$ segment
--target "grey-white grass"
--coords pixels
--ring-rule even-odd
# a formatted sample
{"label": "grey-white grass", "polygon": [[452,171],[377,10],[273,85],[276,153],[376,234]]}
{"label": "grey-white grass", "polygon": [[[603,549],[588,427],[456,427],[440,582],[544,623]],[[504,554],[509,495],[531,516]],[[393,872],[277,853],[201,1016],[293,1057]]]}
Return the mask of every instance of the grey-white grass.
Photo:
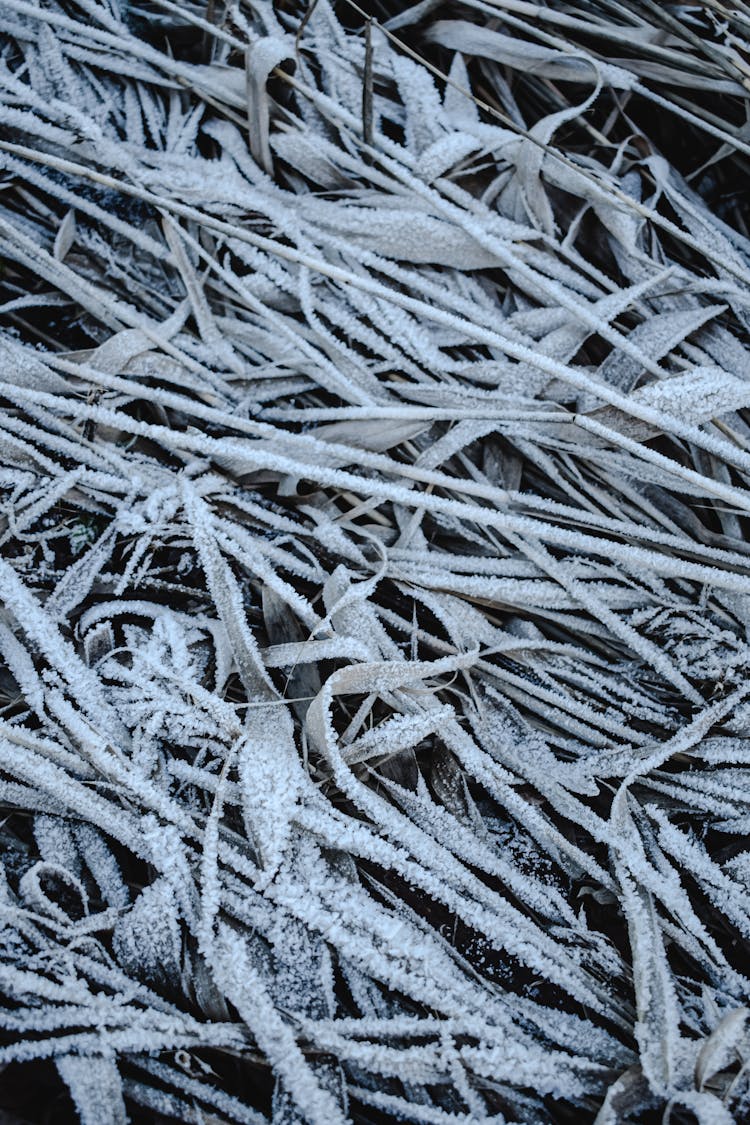
{"label": "grey-white grass", "polygon": [[[397,14],[378,4],[365,34],[359,6],[238,0],[208,5],[91,0],[0,0],[1,530],[2,993],[0,1064],[53,1059],[84,1125],[122,1123],[135,1113],[192,1121],[624,1122],[652,1109],[705,1122],[740,1120],[748,1108],[748,753],[750,430],[750,249],[740,206],[706,203],[724,163],[744,168],[748,10],[709,2],[687,8],[577,1],[549,7],[517,0],[422,3]],[[647,104],[707,155],[683,169],[637,128]],[[183,58],[167,44],[177,31],[194,46]]]}

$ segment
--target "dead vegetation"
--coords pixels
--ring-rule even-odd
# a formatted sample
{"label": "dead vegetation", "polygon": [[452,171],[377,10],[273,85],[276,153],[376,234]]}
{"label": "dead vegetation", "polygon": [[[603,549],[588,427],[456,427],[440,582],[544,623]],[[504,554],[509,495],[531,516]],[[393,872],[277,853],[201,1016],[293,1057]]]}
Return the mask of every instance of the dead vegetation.
{"label": "dead vegetation", "polygon": [[13,1121],[313,1123],[741,1122],[748,1118],[750,832],[750,487],[750,244],[747,233],[750,8],[745,5],[489,0],[298,4],[296,0],[0,0],[0,490],[1,981],[0,1104]]}

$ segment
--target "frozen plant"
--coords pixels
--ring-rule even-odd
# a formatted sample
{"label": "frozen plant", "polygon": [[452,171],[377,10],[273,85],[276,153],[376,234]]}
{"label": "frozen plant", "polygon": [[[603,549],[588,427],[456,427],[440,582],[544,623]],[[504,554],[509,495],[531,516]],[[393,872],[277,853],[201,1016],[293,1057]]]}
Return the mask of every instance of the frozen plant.
{"label": "frozen plant", "polygon": [[750,263],[745,184],[750,153],[747,4],[500,0],[310,0],[0,0],[0,992],[0,1108],[20,1119],[120,1123],[504,1123],[745,1122],[750,1114],[750,548]]}

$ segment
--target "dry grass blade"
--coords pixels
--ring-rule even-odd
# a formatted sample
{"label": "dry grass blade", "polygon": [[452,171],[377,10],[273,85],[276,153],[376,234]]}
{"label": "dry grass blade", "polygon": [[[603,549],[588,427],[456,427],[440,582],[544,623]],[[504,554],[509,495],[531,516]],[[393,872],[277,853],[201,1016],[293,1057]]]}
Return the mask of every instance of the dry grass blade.
{"label": "dry grass blade", "polygon": [[0,0],[0,911],[0,1116],[61,1122],[432,1123],[741,1122],[750,1118],[750,800],[750,239],[747,222],[750,19],[745,4],[503,0],[221,0]]}

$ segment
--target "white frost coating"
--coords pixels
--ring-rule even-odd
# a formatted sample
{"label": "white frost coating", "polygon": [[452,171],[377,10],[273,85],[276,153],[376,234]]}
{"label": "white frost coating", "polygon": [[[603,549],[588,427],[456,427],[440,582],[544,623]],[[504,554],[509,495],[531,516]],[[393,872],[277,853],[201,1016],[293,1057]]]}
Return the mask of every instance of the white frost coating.
{"label": "white frost coating", "polygon": [[266,84],[271,71],[281,63],[293,58],[293,44],[279,37],[264,37],[251,44],[246,55],[248,114],[248,127],[251,150],[254,157],[267,173],[272,171],[268,132],[269,120],[268,96],[266,90]]}
{"label": "white frost coating", "polygon": [[[124,0],[0,0],[0,260],[0,392],[0,1066],[52,1059],[84,1125],[120,1125],[137,1113],[188,1121],[330,1125],[380,1116],[443,1125],[599,1120],[600,1125],[680,1113],[721,1125],[747,1116],[750,769],[750,567],[746,539],[750,499],[750,250],[728,182],[750,150],[720,119],[745,120],[747,95],[730,72],[742,31],[729,8],[704,44],[699,13],[571,2],[454,5],[412,4],[389,22],[404,47],[334,3],[129,4]],[[641,134],[655,106],[667,115],[660,147]],[[680,133],[682,175],[668,163],[673,134]]]}
{"label": "white frost coating", "polygon": [[649,384],[636,392],[637,399],[647,405],[693,422],[703,422],[750,405],[750,383],[738,378],[719,368],[698,367],[686,374],[667,379],[662,382]]}
{"label": "white frost coating", "polygon": [[106,1058],[93,1058],[69,1054],[57,1060],[58,1071],[68,1086],[79,1113],[82,1125],[125,1125],[128,1119],[122,1092],[121,1080],[114,1061]]}

